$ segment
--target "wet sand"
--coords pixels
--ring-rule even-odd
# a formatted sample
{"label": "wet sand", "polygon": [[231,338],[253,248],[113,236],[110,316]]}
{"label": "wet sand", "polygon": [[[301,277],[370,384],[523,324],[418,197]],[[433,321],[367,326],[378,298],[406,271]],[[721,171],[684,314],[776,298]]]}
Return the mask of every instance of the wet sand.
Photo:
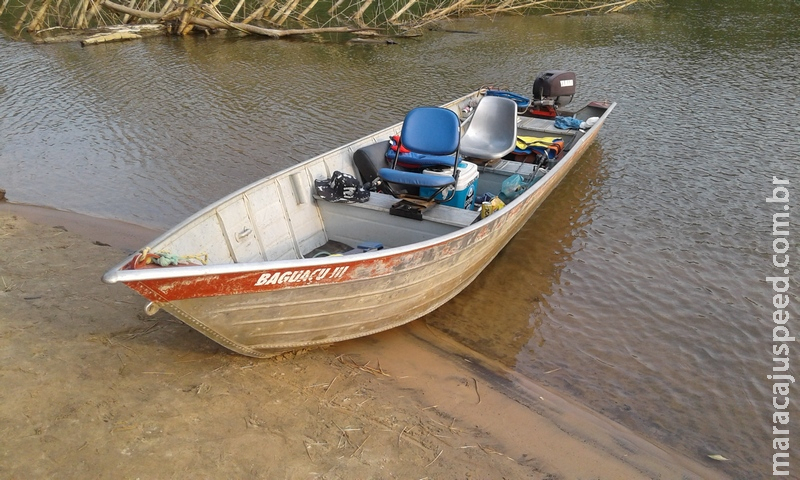
{"label": "wet sand", "polygon": [[722,478],[718,472],[632,434],[627,429],[510,371],[449,339],[421,321],[379,335],[259,361],[231,353],[163,312],[147,318],[142,311],[146,301],[122,285],[104,285],[99,277],[127,253],[149,242],[158,232],[128,224],[16,204],[0,203],[0,382],[0,477],[7,478],[189,478],[480,478],[549,479]]}

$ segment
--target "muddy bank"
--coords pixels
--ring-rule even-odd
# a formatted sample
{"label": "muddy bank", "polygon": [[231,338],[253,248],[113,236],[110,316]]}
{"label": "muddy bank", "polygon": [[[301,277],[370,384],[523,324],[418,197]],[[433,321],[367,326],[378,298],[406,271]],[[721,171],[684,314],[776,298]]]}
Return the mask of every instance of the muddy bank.
{"label": "muddy bank", "polygon": [[84,477],[142,478],[205,477],[252,478],[657,478],[717,478],[715,472],[639,438],[627,430],[532,383],[467,350],[419,321],[380,335],[264,361],[233,354],[163,312],[149,318],[142,313],[145,301],[123,286],[102,284],[99,277],[128,251],[144,244],[158,233],[124,224],[5,203],[0,205],[0,374],[4,387],[0,393],[0,476],[5,478]]}

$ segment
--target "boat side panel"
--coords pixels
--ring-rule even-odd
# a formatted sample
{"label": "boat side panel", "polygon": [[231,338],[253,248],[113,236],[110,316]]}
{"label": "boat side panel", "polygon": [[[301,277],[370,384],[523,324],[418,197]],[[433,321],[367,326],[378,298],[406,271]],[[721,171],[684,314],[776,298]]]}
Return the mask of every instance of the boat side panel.
{"label": "boat side panel", "polygon": [[226,237],[231,250],[234,261],[238,263],[249,262],[254,262],[263,260],[263,253],[254,229],[250,214],[248,210],[245,195],[220,207],[217,212],[226,233]]}
{"label": "boat side panel", "polygon": [[329,178],[334,171],[340,171],[357,177],[354,165],[351,160],[351,154],[349,149],[341,149],[326,155],[321,158],[319,162],[309,166],[309,170],[311,174],[311,182],[308,187],[310,192],[314,190],[313,180],[321,180]]}
{"label": "boat side panel", "polygon": [[[297,258],[302,258],[302,254],[326,243],[327,239],[324,231],[323,224],[316,205],[312,202],[301,203],[304,195],[296,193],[295,184],[289,176],[284,176],[276,179],[279,194],[288,223],[298,250],[296,252]],[[270,233],[262,230],[265,235]]]}
{"label": "boat side panel", "polygon": [[[323,218],[319,210],[317,202],[313,198],[315,180],[323,180],[329,178],[334,171],[341,171],[352,175],[356,175],[351,158],[350,149],[341,149],[319,157],[313,161],[307,162],[301,170],[277,177],[275,181],[279,187],[280,198],[283,204],[283,213],[285,218],[289,219],[287,223],[291,232],[295,246],[295,258],[302,258],[304,254],[325,244],[329,238]],[[263,226],[259,225],[259,234],[264,237],[270,237],[272,233],[269,222],[265,222]]]}
{"label": "boat side panel", "polygon": [[166,251],[181,256],[198,255],[205,254],[211,263],[233,263],[233,258],[228,243],[223,234],[223,226],[214,211],[196,219],[191,223],[171,237],[169,241],[153,245],[153,251]]}
{"label": "boat side panel", "polygon": [[276,182],[267,182],[246,193],[247,201],[253,222],[253,228],[261,246],[265,261],[292,259],[298,258],[299,249],[292,234],[286,210],[283,205],[283,200],[278,193]]}

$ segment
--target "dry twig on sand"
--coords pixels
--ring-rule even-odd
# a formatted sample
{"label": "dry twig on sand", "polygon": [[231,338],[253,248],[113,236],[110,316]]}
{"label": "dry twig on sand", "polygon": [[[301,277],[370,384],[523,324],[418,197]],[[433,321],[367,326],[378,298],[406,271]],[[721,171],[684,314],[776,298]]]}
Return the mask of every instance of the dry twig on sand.
{"label": "dry twig on sand", "polygon": [[357,364],[354,360],[347,355],[343,354],[338,356],[337,359],[342,363],[351,367],[370,373],[374,375],[380,375],[388,377],[391,377],[391,375],[382,370],[379,360],[377,363],[377,369],[368,365],[372,362],[368,361],[366,364],[362,365]]}

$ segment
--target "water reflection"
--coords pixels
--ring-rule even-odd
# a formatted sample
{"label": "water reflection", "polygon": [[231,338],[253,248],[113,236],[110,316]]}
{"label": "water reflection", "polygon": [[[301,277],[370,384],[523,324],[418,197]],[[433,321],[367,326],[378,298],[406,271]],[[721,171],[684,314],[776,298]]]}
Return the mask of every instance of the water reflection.
{"label": "water reflection", "polygon": [[535,355],[537,348],[547,341],[540,326],[546,317],[542,313],[550,308],[548,299],[561,284],[561,271],[571,261],[573,253],[581,247],[605,178],[606,169],[601,144],[595,143],[584,154],[580,161],[516,236],[474,282],[452,300],[437,310],[424,317],[425,321],[471,347],[511,367],[515,366],[521,354]]}

